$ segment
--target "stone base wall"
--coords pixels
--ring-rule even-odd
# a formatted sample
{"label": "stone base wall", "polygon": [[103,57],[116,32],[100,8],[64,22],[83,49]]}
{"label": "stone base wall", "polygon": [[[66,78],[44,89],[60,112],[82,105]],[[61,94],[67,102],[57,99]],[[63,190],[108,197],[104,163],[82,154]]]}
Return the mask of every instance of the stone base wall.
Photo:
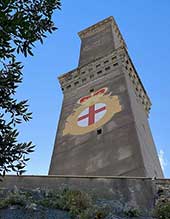
{"label": "stone base wall", "polygon": [[37,190],[42,191],[61,190],[67,188],[71,190],[76,190],[83,191],[92,195],[98,200],[102,203],[110,203],[115,211],[120,212],[125,210],[123,209],[132,208],[139,209],[146,218],[150,216],[153,209],[156,203],[162,199],[166,200],[170,200],[170,179],[161,179],[141,178],[114,177],[98,177],[64,176],[6,176],[1,183],[0,181],[0,185],[1,199],[2,197],[2,193],[6,193],[9,191],[17,189],[20,190]]}
{"label": "stone base wall", "polygon": [[155,189],[155,195],[156,205],[159,202],[164,202],[169,201],[170,203],[170,180],[168,179],[166,179],[160,180],[159,179],[154,181]]}

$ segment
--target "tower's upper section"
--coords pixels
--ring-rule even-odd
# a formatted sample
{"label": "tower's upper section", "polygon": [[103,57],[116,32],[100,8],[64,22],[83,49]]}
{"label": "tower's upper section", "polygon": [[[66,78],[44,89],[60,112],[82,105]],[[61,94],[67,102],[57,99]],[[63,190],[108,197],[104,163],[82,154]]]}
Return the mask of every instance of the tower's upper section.
{"label": "tower's upper section", "polygon": [[81,39],[81,46],[80,53],[79,64],[77,68],[64,74],[59,77],[59,81],[61,85],[62,90],[65,95],[82,87],[86,85],[92,81],[96,80],[101,77],[104,77],[109,74],[114,74],[114,72],[117,68],[125,74],[130,79],[131,83],[131,87],[142,104],[147,114],[148,114],[151,107],[151,102],[143,85],[138,74],[128,53],[127,48],[125,42],[113,17],[109,17],[88,28],[78,33]]}
{"label": "tower's upper section", "polygon": [[82,66],[91,62],[108,54],[121,47],[126,47],[126,45],[121,34],[117,25],[113,17],[108,17],[108,18],[103,20],[103,21],[97,23],[97,24],[93,25],[78,33],[81,39],[81,46],[79,62],[79,66]]}

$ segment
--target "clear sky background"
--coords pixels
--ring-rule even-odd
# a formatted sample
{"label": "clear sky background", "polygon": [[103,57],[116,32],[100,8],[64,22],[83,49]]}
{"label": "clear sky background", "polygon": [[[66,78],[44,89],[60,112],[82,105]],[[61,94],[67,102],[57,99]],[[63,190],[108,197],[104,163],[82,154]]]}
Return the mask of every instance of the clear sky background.
{"label": "clear sky background", "polygon": [[[29,99],[30,109],[33,113],[33,117],[32,121],[20,126],[20,141],[28,141],[32,140],[36,147],[35,151],[32,155],[27,167],[27,174],[37,174],[46,175],[48,171],[54,143],[58,121],[60,113],[63,95],[56,77],[77,67],[80,47],[80,41],[77,32],[109,16],[113,15],[127,44],[129,53],[143,83],[153,104],[150,115],[150,124],[153,135],[163,166],[165,176],[170,178],[170,83],[170,0],[159,1],[151,0],[143,0],[139,1],[133,0],[109,0],[105,1],[95,0],[88,0],[84,1],[76,0],[70,1],[62,0],[62,11],[56,11],[54,18],[54,22],[59,29],[45,40],[43,45],[37,42],[33,57],[19,59],[24,62],[24,79],[23,83],[18,90],[18,98],[23,99]],[[69,160],[67,161],[69,166]]]}

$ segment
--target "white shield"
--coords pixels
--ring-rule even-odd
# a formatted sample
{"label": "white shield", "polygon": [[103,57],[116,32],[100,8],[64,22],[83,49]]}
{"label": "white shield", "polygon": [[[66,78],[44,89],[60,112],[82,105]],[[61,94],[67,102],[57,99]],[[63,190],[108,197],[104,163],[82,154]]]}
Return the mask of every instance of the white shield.
{"label": "white shield", "polygon": [[89,126],[89,122],[90,116],[92,117],[94,121],[93,124],[98,122],[101,118],[102,119],[106,112],[106,104],[102,103],[98,103],[94,105],[93,109],[95,109],[91,112],[91,116],[90,113],[90,108],[91,106],[82,111],[79,115],[78,118],[77,122],[78,126],[82,127],[86,127]]}

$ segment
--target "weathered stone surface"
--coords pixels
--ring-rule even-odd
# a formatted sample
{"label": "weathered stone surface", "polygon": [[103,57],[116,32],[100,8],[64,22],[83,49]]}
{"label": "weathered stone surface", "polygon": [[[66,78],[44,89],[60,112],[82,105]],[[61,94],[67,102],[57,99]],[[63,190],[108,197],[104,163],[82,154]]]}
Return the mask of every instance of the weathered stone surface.
{"label": "weathered stone surface", "polygon": [[[113,177],[95,177],[57,176],[23,176],[19,177],[15,176],[6,176],[2,182],[0,182],[0,196],[2,200],[7,194],[9,190],[17,191],[21,189],[27,191],[32,191],[34,194],[34,199],[41,199],[45,191],[48,195],[49,191],[55,191],[60,190],[66,188],[73,190],[83,191],[89,194],[95,198],[97,206],[103,207],[104,206],[108,206],[110,210],[110,215],[105,219],[110,219],[117,218],[124,219],[126,218],[122,213],[132,208],[137,209],[142,213],[139,219],[152,219],[151,214],[156,204],[162,199],[167,200],[170,198],[170,179],[161,179],[139,178]],[[63,217],[63,219],[69,219],[69,215],[65,212],[57,211],[49,211],[50,219],[55,218],[52,216],[56,212],[56,217],[60,216],[60,219]],[[19,212],[19,209],[14,209],[12,210],[0,210],[0,215],[7,214],[9,218],[15,218],[14,216],[10,216],[15,212]],[[36,216],[36,210],[35,213]]]}
{"label": "weathered stone surface", "polygon": [[157,180],[155,184],[156,201],[156,204],[162,202],[166,202],[166,201],[170,202],[170,180],[166,180],[166,179],[164,180]]}
{"label": "weathered stone surface", "polygon": [[123,178],[109,177],[80,177],[48,176],[23,176],[19,177],[15,176],[6,176],[0,184],[1,189],[5,188],[12,189],[16,187],[19,189],[41,189],[46,190],[67,188],[79,190],[92,193],[101,201],[111,201],[112,207],[118,211],[124,209],[126,205],[142,209],[143,212],[147,212],[153,208],[155,200],[156,193],[155,188],[155,181],[148,178],[127,178],[121,177]]}

